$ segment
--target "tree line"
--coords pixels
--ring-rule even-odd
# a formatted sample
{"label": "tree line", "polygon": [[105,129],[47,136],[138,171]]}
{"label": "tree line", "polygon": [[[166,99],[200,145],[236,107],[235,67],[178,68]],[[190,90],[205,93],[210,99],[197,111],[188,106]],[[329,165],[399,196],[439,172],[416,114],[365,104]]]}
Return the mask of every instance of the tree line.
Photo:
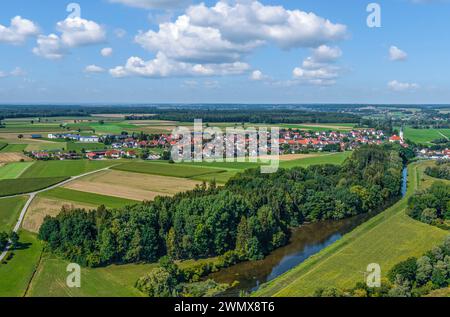
{"label": "tree line", "polygon": [[436,166],[428,167],[426,168],[425,173],[430,176],[436,178],[450,180],[450,163],[446,161],[437,161],[437,165]]}
{"label": "tree line", "polygon": [[390,145],[378,146],[370,145],[355,150],[342,166],[328,165],[319,165],[306,168],[280,169],[276,174],[262,174],[256,169],[246,171],[232,178],[225,186],[218,188],[214,182],[208,185],[204,184],[191,191],[178,194],[173,197],[158,197],[153,201],[118,209],[109,210],[102,206],[96,210],[88,211],[78,209],[61,212],[57,217],[46,217],[39,231],[39,238],[46,242],[48,249],[73,262],[88,266],[97,266],[120,263],[153,262],[166,255],[176,260],[205,258],[223,255],[230,251],[236,252],[240,260],[254,260],[261,259],[275,249],[289,242],[290,228],[309,222],[331,219],[341,219],[384,207],[400,195],[402,160],[397,152]]}
{"label": "tree line", "polygon": [[407,211],[408,215],[415,219],[428,224],[436,225],[445,229],[450,229],[450,225],[446,225],[446,221],[450,221],[450,185],[440,182],[434,182],[430,188],[415,193],[408,201],[408,209]]}
{"label": "tree line", "polygon": [[366,283],[360,282],[356,284],[353,288],[345,290],[332,287],[323,289],[318,289],[315,294],[318,297],[420,297],[429,294],[431,291],[448,287],[450,284],[450,236],[448,236],[442,245],[435,247],[419,258],[412,257],[395,265],[382,280],[381,287],[375,288],[368,287]]}
{"label": "tree line", "polygon": [[247,123],[264,123],[268,124],[283,123],[358,123],[360,119],[358,116],[346,113],[326,112],[319,112],[279,109],[275,112],[271,109],[235,109],[227,110],[221,109],[217,110],[199,109],[187,109],[182,108],[178,109],[157,110],[152,118],[154,120],[166,120],[175,121],[192,122],[197,119],[201,119],[205,122],[224,122]]}

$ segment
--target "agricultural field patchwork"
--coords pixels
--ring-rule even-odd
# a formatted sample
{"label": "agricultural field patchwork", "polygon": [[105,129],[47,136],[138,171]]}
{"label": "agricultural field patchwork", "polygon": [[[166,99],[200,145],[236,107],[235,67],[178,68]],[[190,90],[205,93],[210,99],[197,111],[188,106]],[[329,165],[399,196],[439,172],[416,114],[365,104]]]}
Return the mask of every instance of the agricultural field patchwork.
{"label": "agricultural field patchwork", "polygon": [[68,184],[63,187],[74,190],[81,191],[103,195],[119,197],[140,201],[151,200],[158,196],[170,196],[182,192],[194,189],[200,182],[183,178],[168,177],[164,176],[139,174],[114,170],[109,170],[84,177]]}

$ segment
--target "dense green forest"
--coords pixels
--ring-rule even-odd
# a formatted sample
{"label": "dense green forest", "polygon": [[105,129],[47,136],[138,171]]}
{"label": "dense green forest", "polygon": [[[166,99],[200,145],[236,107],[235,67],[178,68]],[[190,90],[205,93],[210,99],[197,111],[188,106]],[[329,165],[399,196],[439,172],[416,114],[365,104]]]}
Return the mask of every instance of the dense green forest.
{"label": "dense green forest", "polygon": [[435,182],[429,189],[418,192],[408,200],[408,215],[415,219],[425,223],[439,226],[445,229],[450,229],[450,226],[446,225],[446,221],[450,221],[450,186],[442,182]]}
{"label": "dense green forest", "polygon": [[450,236],[448,236],[444,243],[425,253],[422,257],[418,258],[413,257],[397,264],[388,272],[387,279],[382,279],[381,287],[375,288],[368,287],[366,283],[357,283],[354,288],[347,290],[338,289],[333,287],[325,289],[318,289],[315,295],[319,297],[418,297],[426,295],[433,290],[444,288],[450,286]]}
{"label": "dense green forest", "polygon": [[268,124],[275,123],[359,123],[360,119],[358,116],[346,113],[324,112],[313,112],[293,110],[287,110],[279,109],[275,112],[271,109],[254,109],[220,110],[186,109],[171,110],[157,111],[155,116],[151,119],[192,122],[196,119],[201,119],[206,122],[235,122],[264,123]]}
{"label": "dense green forest", "polygon": [[262,174],[256,169],[247,171],[230,180],[224,187],[218,188],[213,184],[200,186],[194,190],[171,197],[159,197],[153,201],[117,210],[108,210],[102,207],[94,211],[75,210],[62,212],[56,218],[46,217],[39,233],[39,238],[47,243],[49,249],[69,260],[88,266],[106,265],[112,263],[153,262],[166,255],[174,259],[202,258],[221,255],[233,249],[240,254],[240,258],[253,260],[262,258],[273,250],[288,243],[291,228],[307,222],[329,219],[339,219],[382,208],[400,194],[402,162],[397,151],[387,146],[366,146],[354,151],[352,155],[342,166],[326,165],[280,170],[274,174]]}
{"label": "dense green forest", "polygon": [[264,123],[332,123],[342,122],[347,123],[358,123],[360,119],[358,115],[338,112],[317,111],[313,109],[306,109],[302,107],[283,105],[279,106],[269,105],[218,105],[140,105],[94,106],[66,105],[50,106],[46,105],[36,106],[16,105],[12,106],[4,105],[0,105],[0,121],[7,118],[50,117],[83,117],[95,114],[109,114],[113,113],[134,114],[142,114],[138,116],[133,115],[126,118],[131,120],[144,118],[153,119],[160,119],[187,122],[194,121],[194,119],[200,119],[211,122],[241,122]]}
{"label": "dense green forest", "polygon": [[426,174],[432,177],[437,178],[443,179],[450,180],[450,164],[446,161],[437,161],[437,166],[431,167],[427,167],[425,171]]}

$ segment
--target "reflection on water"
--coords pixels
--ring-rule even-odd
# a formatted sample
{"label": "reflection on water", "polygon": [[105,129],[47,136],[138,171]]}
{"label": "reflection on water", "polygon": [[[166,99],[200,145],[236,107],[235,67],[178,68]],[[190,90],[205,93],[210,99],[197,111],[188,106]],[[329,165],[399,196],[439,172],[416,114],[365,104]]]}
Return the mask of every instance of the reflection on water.
{"label": "reflection on water", "polygon": [[[345,234],[349,232],[375,215],[375,213],[370,213],[336,221],[324,221],[317,223],[306,224],[299,228],[293,230],[290,243],[284,247],[277,249],[264,259],[259,261],[255,261],[243,262],[228,268],[212,274],[209,277],[220,283],[226,283],[230,284],[235,281],[239,281],[239,285],[222,294],[222,296],[238,296],[240,291],[254,291],[262,284],[274,279],[280,275],[295,267],[310,257],[338,240]],[[406,195],[407,183],[407,169],[403,170],[402,196]]]}

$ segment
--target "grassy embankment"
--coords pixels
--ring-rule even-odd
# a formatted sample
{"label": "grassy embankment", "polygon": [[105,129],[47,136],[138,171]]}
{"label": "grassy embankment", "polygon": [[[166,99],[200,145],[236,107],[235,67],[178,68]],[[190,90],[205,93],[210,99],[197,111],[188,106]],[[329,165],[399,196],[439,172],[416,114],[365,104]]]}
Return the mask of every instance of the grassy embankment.
{"label": "grassy embankment", "polygon": [[390,208],[361,225],[338,241],[307,260],[300,265],[274,280],[262,286],[254,295],[262,297],[269,296],[312,296],[318,288],[331,287],[348,288],[353,287],[355,283],[364,281],[364,273],[369,263],[377,263],[381,265],[382,273],[386,274],[393,265],[412,256],[420,256],[434,246],[440,244],[450,232],[416,221],[406,215],[407,199],[419,188],[424,188],[436,180],[426,177],[422,174],[426,164],[422,163],[416,163],[409,166],[409,187],[406,196]]}

